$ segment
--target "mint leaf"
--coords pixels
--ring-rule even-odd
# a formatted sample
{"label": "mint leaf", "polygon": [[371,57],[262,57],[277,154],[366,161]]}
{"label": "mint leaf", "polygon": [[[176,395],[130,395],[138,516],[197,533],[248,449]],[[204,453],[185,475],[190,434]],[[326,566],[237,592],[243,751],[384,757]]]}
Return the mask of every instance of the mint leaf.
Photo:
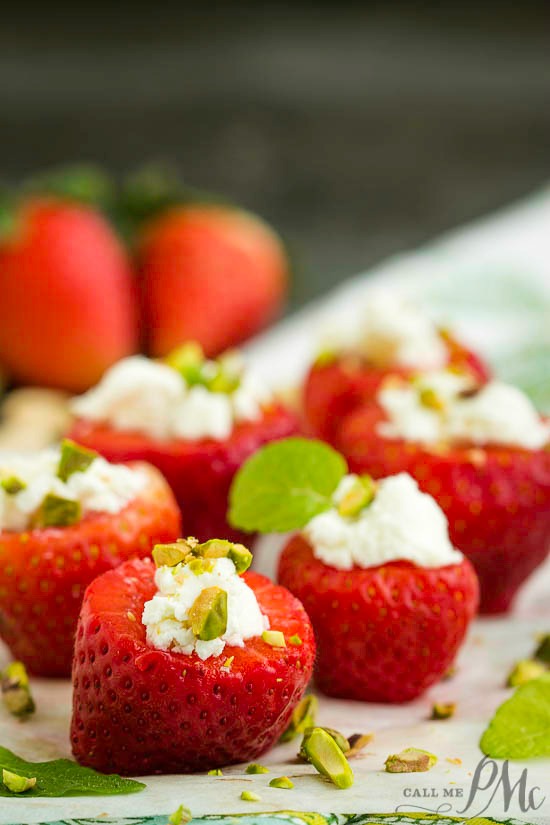
{"label": "mint leaf", "polygon": [[481,739],[480,746],[483,753],[490,757],[506,759],[523,759],[539,756],[550,756],[550,673],[520,686],[509,700],[503,703],[498,709]]}
{"label": "mint leaf", "polygon": [[[0,746],[0,776],[3,770],[20,776],[36,778],[36,784],[24,792],[25,798],[34,797],[54,797],[127,794],[141,791],[146,787],[143,783],[121,777],[115,774],[105,775],[81,766],[69,759],[59,759],[47,762],[29,762],[19,757],[6,748]],[[8,797],[20,795],[8,790],[5,784],[0,783],[0,796]]]}
{"label": "mint leaf", "polygon": [[303,527],[316,515],[330,508],[332,504],[332,496],[347,469],[345,461],[341,455],[323,442],[300,438],[290,438],[269,444],[261,449],[245,462],[234,478],[230,493],[229,522],[235,527],[252,532],[284,532]]}

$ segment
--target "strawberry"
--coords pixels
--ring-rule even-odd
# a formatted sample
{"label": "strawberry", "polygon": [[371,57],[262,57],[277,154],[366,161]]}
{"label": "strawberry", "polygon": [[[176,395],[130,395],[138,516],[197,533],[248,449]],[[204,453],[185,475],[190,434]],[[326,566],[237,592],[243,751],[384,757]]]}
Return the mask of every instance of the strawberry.
{"label": "strawberry", "polygon": [[[335,358],[321,359],[309,369],[303,389],[303,409],[305,430],[311,435],[335,444],[338,438],[337,434],[344,417],[358,407],[374,398],[383,381],[391,374],[406,377],[416,373],[415,369],[400,367],[380,367],[370,363],[363,357],[356,353],[342,353]],[[481,359],[446,332],[440,330],[440,335],[446,345],[448,353],[448,365],[456,369],[468,372],[481,382],[487,381],[489,377],[488,367]]]}
{"label": "strawberry", "polygon": [[144,225],[138,255],[141,274],[143,323],[150,355],[162,356],[186,340],[195,340],[201,343],[207,355],[214,355],[241,342],[266,325],[280,310],[286,291],[288,264],[281,242],[269,227],[256,217],[233,207],[214,205],[175,206]]}
{"label": "strawberry", "polygon": [[97,212],[90,208],[59,200],[32,198],[23,203],[16,217],[15,230],[0,241],[0,361],[16,381],[54,386],[80,392],[96,382],[107,367],[118,359],[135,351],[137,341],[136,304],[132,276],[125,252],[109,226]]}
{"label": "strawberry", "polygon": [[476,576],[468,561],[439,568],[423,568],[404,561],[395,561],[377,567],[342,570],[328,566],[314,556],[312,548],[302,534],[296,534],[287,544],[280,558],[278,580],[303,602],[314,627],[318,649],[316,681],[320,689],[328,695],[349,699],[378,702],[404,702],[415,698],[441,677],[451,664],[464,638],[468,625],[476,611],[478,595]]}
{"label": "strawberry", "polygon": [[126,774],[179,773],[209,769],[257,758],[277,741],[308,684],[314,661],[313,631],[303,607],[287,590],[254,573],[243,574],[272,628],[282,631],[286,639],[299,635],[302,644],[271,648],[260,636],[246,640],[244,647],[225,647],[222,655],[201,660],[195,652],[189,655],[158,649],[148,644],[141,618],[145,602],[155,595],[154,567],[150,560],[133,560],[96,579],[86,591],[77,631],[73,672],[73,712],[71,735],[73,753],[80,763],[102,771]]}
{"label": "strawberry", "polygon": [[202,540],[225,534],[229,540],[241,540],[245,534],[228,526],[226,517],[228,493],[234,474],[246,459],[265,443],[296,433],[297,423],[294,415],[280,404],[270,404],[258,421],[244,421],[236,424],[228,440],[203,439],[196,441],[177,439],[161,441],[139,433],[115,430],[107,426],[83,420],[76,420],[70,435],[75,441],[97,451],[110,461],[121,462],[140,459],[151,463],[161,471],[172,488],[182,510],[187,531]]}
{"label": "strawberry", "polygon": [[496,613],[508,610],[518,588],[547,556],[550,544],[550,452],[544,449],[536,450],[491,444],[482,447],[465,444],[436,445],[432,447],[399,439],[380,437],[377,427],[386,419],[379,404],[372,403],[350,415],[343,424],[338,443],[353,472],[367,472],[376,478],[403,472],[411,473],[422,489],[434,497],[447,516],[451,540],[472,562],[480,579],[481,601],[480,607],[483,612]]}
{"label": "strawberry", "polygon": [[64,527],[45,527],[30,529],[25,532],[0,531],[0,635],[17,659],[21,660],[34,674],[42,676],[64,677],[70,674],[76,624],[85,587],[98,575],[135,556],[147,556],[156,542],[174,540],[180,532],[180,515],[170,490],[155,468],[143,466],[149,480],[146,489],[118,513],[88,512],[78,523]]}

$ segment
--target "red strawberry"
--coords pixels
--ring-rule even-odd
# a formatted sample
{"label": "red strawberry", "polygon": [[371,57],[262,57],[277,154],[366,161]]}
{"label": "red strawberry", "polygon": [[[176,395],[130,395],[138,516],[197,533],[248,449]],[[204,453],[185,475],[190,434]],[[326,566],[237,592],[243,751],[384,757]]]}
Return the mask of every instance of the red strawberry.
{"label": "red strawberry", "polygon": [[[390,374],[406,377],[418,371],[410,368],[396,367],[381,368],[371,364],[358,354],[347,353],[325,363],[322,361],[312,366],[307,376],[303,392],[303,404],[306,431],[313,436],[321,438],[331,443],[336,443],[338,430],[345,416],[358,407],[374,398],[381,384]],[[489,370],[482,360],[443,330],[440,334],[446,344],[448,352],[448,365],[470,373],[482,383],[489,379]]]}
{"label": "red strawberry", "polygon": [[400,561],[365,569],[356,567],[349,571],[333,568],[316,559],[308,542],[300,535],[295,535],[283,550],[279,565],[279,581],[303,602],[314,627],[318,649],[316,680],[320,689],[329,695],[350,699],[379,702],[403,702],[415,698],[443,675],[455,657],[477,608],[478,591],[475,573],[467,560],[457,565],[431,569],[417,567],[408,562]]}
{"label": "red strawberry", "polygon": [[207,205],[172,208],[144,227],[139,257],[142,280],[142,310],[149,351],[153,356],[163,356],[184,341],[195,340],[202,345],[207,355],[214,355],[241,342],[267,324],[280,310],[285,295],[288,273],[288,263],[280,241],[270,228],[255,216],[231,207]]}
{"label": "red strawberry", "polygon": [[155,543],[174,540],[180,533],[180,514],[170,490],[155,468],[142,466],[150,481],[144,492],[117,514],[89,513],[74,526],[36,528],[23,533],[0,531],[0,635],[10,648],[14,656],[22,661],[35,675],[62,677],[70,675],[76,625],[84,590],[95,577],[132,557],[149,555]]}
{"label": "red strawberry", "polygon": [[[71,733],[73,752],[80,763],[107,772],[115,771],[123,774],[178,773],[202,770],[257,758],[277,741],[310,680],[314,658],[313,630],[302,606],[288,591],[256,573],[244,574],[272,628],[282,631],[287,639],[298,634],[303,644],[296,646],[288,642],[285,648],[271,647],[259,637],[247,640],[243,648],[226,646],[222,655],[202,661],[195,653],[188,655],[155,649],[148,644],[141,618],[144,605],[156,592],[151,561],[131,561],[95,580],[86,591],[77,633],[73,674],[73,715]],[[230,667],[223,667],[228,657],[234,657]]]}
{"label": "red strawberry", "polygon": [[135,351],[137,342],[136,306],[131,270],[123,248],[103,218],[93,209],[71,203],[47,199],[34,199],[26,202],[17,216],[15,230],[0,242],[0,361],[17,381],[60,387],[72,391],[84,390],[96,382],[107,367],[119,359]]}
{"label": "red strawberry", "polygon": [[482,612],[493,613],[506,611],[520,585],[547,556],[550,545],[550,452],[495,445],[481,447],[435,445],[431,448],[420,444],[381,437],[376,430],[385,415],[376,403],[349,415],[342,427],[339,446],[353,472],[367,472],[376,478],[407,471],[417,480],[421,489],[434,497],[447,516],[451,541],[472,560],[480,581]]}
{"label": "red strawberry", "polygon": [[297,423],[294,415],[280,404],[271,404],[258,421],[245,421],[236,425],[230,437],[225,441],[206,439],[195,441],[182,440],[158,441],[140,433],[124,432],[83,420],[76,421],[70,435],[77,442],[97,451],[110,461],[119,462],[139,459],[148,461],[161,471],[171,486],[182,510],[187,532],[204,541],[222,534],[232,541],[242,540],[244,534],[229,527],[226,518],[228,493],[234,474],[246,459],[265,443],[294,434],[297,430]]}

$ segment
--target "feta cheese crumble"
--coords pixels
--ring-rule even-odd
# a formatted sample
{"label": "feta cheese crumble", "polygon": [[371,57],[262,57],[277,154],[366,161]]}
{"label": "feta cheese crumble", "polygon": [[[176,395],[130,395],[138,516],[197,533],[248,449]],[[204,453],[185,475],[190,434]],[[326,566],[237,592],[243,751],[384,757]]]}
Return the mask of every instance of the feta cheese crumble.
{"label": "feta cheese crumble", "polygon": [[[192,440],[207,438],[223,440],[229,437],[236,422],[260,419],[262,407],[269,399],[268,393],[252,374],[244,371],[235,389],[231,392],[215,392],[200,384],[189,385],[183,375],[168,364],[152,360],[142,356],[133,356],[120,361],[107,371],[98,385],[72,402],[72,411],[76,416],[92,421],[103,422],[117,430],[140,432],[158,440],[177,438]],[[205,373],[214,362],[205,362]]]}
{"label": "feta cheese crumble", "polygon": [[[79,502],[83,514],[92,511],[115,513],[120,511],[141,492],[148,481],[141,471],[122,465],[111,464],[101,457],[97,456],[83,472],[73,472],[65,482],[57,476],[61,453],[59,448],[49,448],[33,454],[0,453],[0,530],[21,531],[32,526],[33,517],[46,497],[51,494],[70,501]],[[22,488],[17,492],[11,492],[3,487],[1,482],[16,478]]]}
{"label": "feta cheese crumble", "polygon": [[429,444],[444,442],[463,441],[479,446],[492,443],[521,447],[534,450],[542,448],[550,439],[550,426],[542,420],[529,398],[520,389],[498,381],[492,381],[477,389],[468,376],[442,371],[423,375],[412,381],[388,380],[379,391],[378,400],[389,419],[379,425],[378,431],[383,437],[397,438]]}
{"label": "feta cheese crumble", "polygon": [[[233,562],[228,558],[219,558],[211,561],[204,572],[195,573],[187,564],[158,567],[155,574],[155,581],[158,591],[152,599],[145,603],[142,618],[148,643],[157,648],[190,655],[195,651],[202,661],[212,656],[220,656],[226,645],[244,647],[245,640],[259,636],[269,627],[268,619],[261,612],[254,592],[237,573]],[[190,610],[204,589],[218,587],[227,593],[227,624],[225,632],[218,638],[207,641],[197,639],[190,626]]]}
{"label": "feta cheese crumble", "polygon": [[461,553],[453,547],[449,539],[447,519],[441,509],[432,497],[420,491],[416,482],[409,474],[403,473],[378,481],[374,500],[355,517],[343,517],[337,510],[338,505],[356,482],[358,476],[348,475],[343,478],[333,497],[334,507],[315,517],[301,531],[312,547],[315,557],[330,566],[344,570],[350,570],[356,565],[362,568],[374,567],[398,560],[409,561],[420,567],[435,568],[460,563],[463,557]]}

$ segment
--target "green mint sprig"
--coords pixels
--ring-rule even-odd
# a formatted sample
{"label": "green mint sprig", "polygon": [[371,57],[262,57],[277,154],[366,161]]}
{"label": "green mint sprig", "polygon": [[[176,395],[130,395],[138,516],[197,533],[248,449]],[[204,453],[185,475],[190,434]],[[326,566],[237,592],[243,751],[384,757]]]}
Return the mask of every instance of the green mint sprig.
{"label": "green mint sprig", "polygon": [[332,496],[348,469],[345,460],[338,452],[322,442],[298,437],[293,437],[269,444],[258,451],[244,463],[234,478],[230,492],[229,522],[232,526],[251,532],[284,532],[302,528],[315,516],[329,509],[332,505]]}
{"label": "green mint sprig", "polygon": [[[24,791],[25,798],[34,797],[55,797],[128,794],[142,791],[146,786],[142,783],[113,774],[105,775],[81,766],[69,759],[59,759],[46,762],[29,762],[19,757],[6,748],[0,746],[0,776],[3,770],[20,777],[36,778],[36,783]],[[12,792],[4,783],[0,781],[0,797],[10,797],[22,795],[22,793]]]}
{"label": "green mint sprig", "polygon": [[540,756],[550,756],[550,674],[546,674],[519,687],[512,696],[499,707],[480,741],[480,747],[484,754],[492,758],[511,759],[525,759]]}

